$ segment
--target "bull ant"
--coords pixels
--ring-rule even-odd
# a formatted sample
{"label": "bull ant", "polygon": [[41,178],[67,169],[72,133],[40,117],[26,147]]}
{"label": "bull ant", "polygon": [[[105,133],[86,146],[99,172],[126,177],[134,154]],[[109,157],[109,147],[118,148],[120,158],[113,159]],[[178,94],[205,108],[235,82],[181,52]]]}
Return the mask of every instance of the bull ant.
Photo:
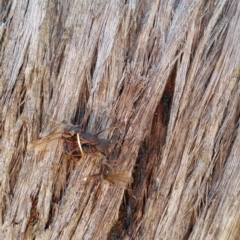
{"label": "bull ant", "polygon": [[[48,135],[39,139],[35,140],[28,144],[27,149],[34,149],[38,151],[43,151],[49,142],[55,139],[63,139],[63,146],[65,153],[69,154],[75,157],[84,157],[85,153],[94,153],[98,152],[105,156],[111,144],[108,140],[103,138],[101,139],[97,136],[102,132],[108,129],[114,129],[120,126],[115,126],[105,129],[101,131],[96,134],[89,133],[80,128],[80,125],[69,123],[65,124],[62,132],[51,133]],[[128,174],[121,172],[114,172],[111,166],[105,161],[101,164],[100,173],[93,175],[89,176],[90,178],[95,177],[106,180],[114,184],[119,181],[126,183],[132,183],[132,178]]]}

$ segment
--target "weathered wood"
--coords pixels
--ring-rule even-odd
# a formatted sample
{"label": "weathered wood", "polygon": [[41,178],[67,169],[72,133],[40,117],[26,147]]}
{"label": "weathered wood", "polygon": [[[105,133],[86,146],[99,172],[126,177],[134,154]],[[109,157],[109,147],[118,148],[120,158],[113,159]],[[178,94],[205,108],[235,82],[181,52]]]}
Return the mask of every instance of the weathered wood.
{"label": "weathered wood", "polygon": [[[240,28],[240,3],[235,0],[209,1],[189,0],[179,1],[68,1],[54,2],[34,0],[1,1],[1,16],[0,35],[1,45],[0,60],[1,66],[0,89],[1,117],[0,140],[1,148],[0,171],[0,239],[197,239],[239,239],[240,205],[239,163],[240,149],[239,117],[240,113],[240,69],[239,50]],[[89,154],[75,162],[63,155],[62,140],[50,141],[45,151],[37,152],[25,149],[28,143],[47,134],[58,125],[54,122],[73,119],[88,131],[94,133],[116,124],[122,124],[120,128],[104,131],[100,136],[112,141],[113,146],[110,158],[117,166],[117,171],[125,171],[133,176],[134,182],[131,186],[113,185],[107,182],[86,181],[86,177],[98,172],[103,159],[101,154]]]}

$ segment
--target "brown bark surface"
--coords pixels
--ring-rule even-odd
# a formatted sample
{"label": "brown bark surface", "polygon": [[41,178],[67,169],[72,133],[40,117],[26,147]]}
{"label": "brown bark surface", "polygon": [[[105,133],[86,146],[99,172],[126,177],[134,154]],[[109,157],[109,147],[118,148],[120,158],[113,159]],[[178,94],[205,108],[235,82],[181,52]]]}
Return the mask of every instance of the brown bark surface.
{"label": "brown bark surface", "polygon": [[[1,14],[0,33],[1,50],[0,55],[0,192],[0,239],[162,239],[166,240],[179,239],[240,239],[240,128],[240,3],[236,0],[185,0],[181,1],[169,0],[138,1],[132,0],[93,1],[1,0],[0,5]],[[94,133],[117,124],[122,124],[119,128],[104,131],[99,136],[112,142],[111,153],[108,157],[116,171],[127,172],[135,181],[130,185],[112,184],[108,181],[86,180],[87,176],[98,173],[103,159],[101,154],[89,153],[76,161],[63,154],[63,142],[60,138],[49,142],[44,151],[27,150],[27,143],[48,134],[59,125],[50,119],[60,122],[73,119],[89,132]]]}

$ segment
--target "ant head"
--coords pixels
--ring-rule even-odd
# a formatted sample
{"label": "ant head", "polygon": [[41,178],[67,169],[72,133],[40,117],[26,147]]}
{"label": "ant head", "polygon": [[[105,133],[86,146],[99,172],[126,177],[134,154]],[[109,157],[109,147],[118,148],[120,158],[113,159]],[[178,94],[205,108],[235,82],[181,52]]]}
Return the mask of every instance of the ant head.
{"label": "ant head", "polygon": [[111,144],[110,141],[109,141],[106,139],[100,139],[99,143],[96,145],[97,150],[102,153],[105,153],[108,148],[109,148]]}
{"label": "ant head", "polygon": [[76,133],[82,133],[83,131],[80,127],[79,125],[66,124],[64,127],[64,131],[67,132],[75,134]]}
{"label": "ant head", "polygon": [[80,127],[79,125],[76,125],[72,127],[72,132],[77,133],[82,133],[83,131]]}

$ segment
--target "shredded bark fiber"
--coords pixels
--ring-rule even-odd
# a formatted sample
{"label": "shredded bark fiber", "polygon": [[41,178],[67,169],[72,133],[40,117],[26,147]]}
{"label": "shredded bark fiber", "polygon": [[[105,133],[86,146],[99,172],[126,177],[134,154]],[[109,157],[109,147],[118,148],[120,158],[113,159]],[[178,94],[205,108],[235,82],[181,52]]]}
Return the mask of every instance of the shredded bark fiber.
{"label": "shredded bark fiber", "polygon": [[[240,3],[236,0],[231,0],[136,1],[132,0],[120,1],[42,1],[38,0],[6,1],[0,2],[0,65],[0,217],[0,239],[158,239],[170,240],[175,239],[240,239],[240,217],[240,160],[240,80]],[[110,153],[105,156],[98,152],[89,152],[77,158],[64,154],[63,140],[56,138],[48,143],[43,151],[34,151],[26,148],[28,144],[59,129],[58,124],[51,119],[60,122],[73,120],[85,131],[94,134],[106,128],[120,124],[120,128],[103,131],[98,137],[111,141]],[[105,157],[115,172],[126,173],[125,177],[133,176],[133,184],[123,184],[105,177],[85,181],[90,176],[99,173]]]}

